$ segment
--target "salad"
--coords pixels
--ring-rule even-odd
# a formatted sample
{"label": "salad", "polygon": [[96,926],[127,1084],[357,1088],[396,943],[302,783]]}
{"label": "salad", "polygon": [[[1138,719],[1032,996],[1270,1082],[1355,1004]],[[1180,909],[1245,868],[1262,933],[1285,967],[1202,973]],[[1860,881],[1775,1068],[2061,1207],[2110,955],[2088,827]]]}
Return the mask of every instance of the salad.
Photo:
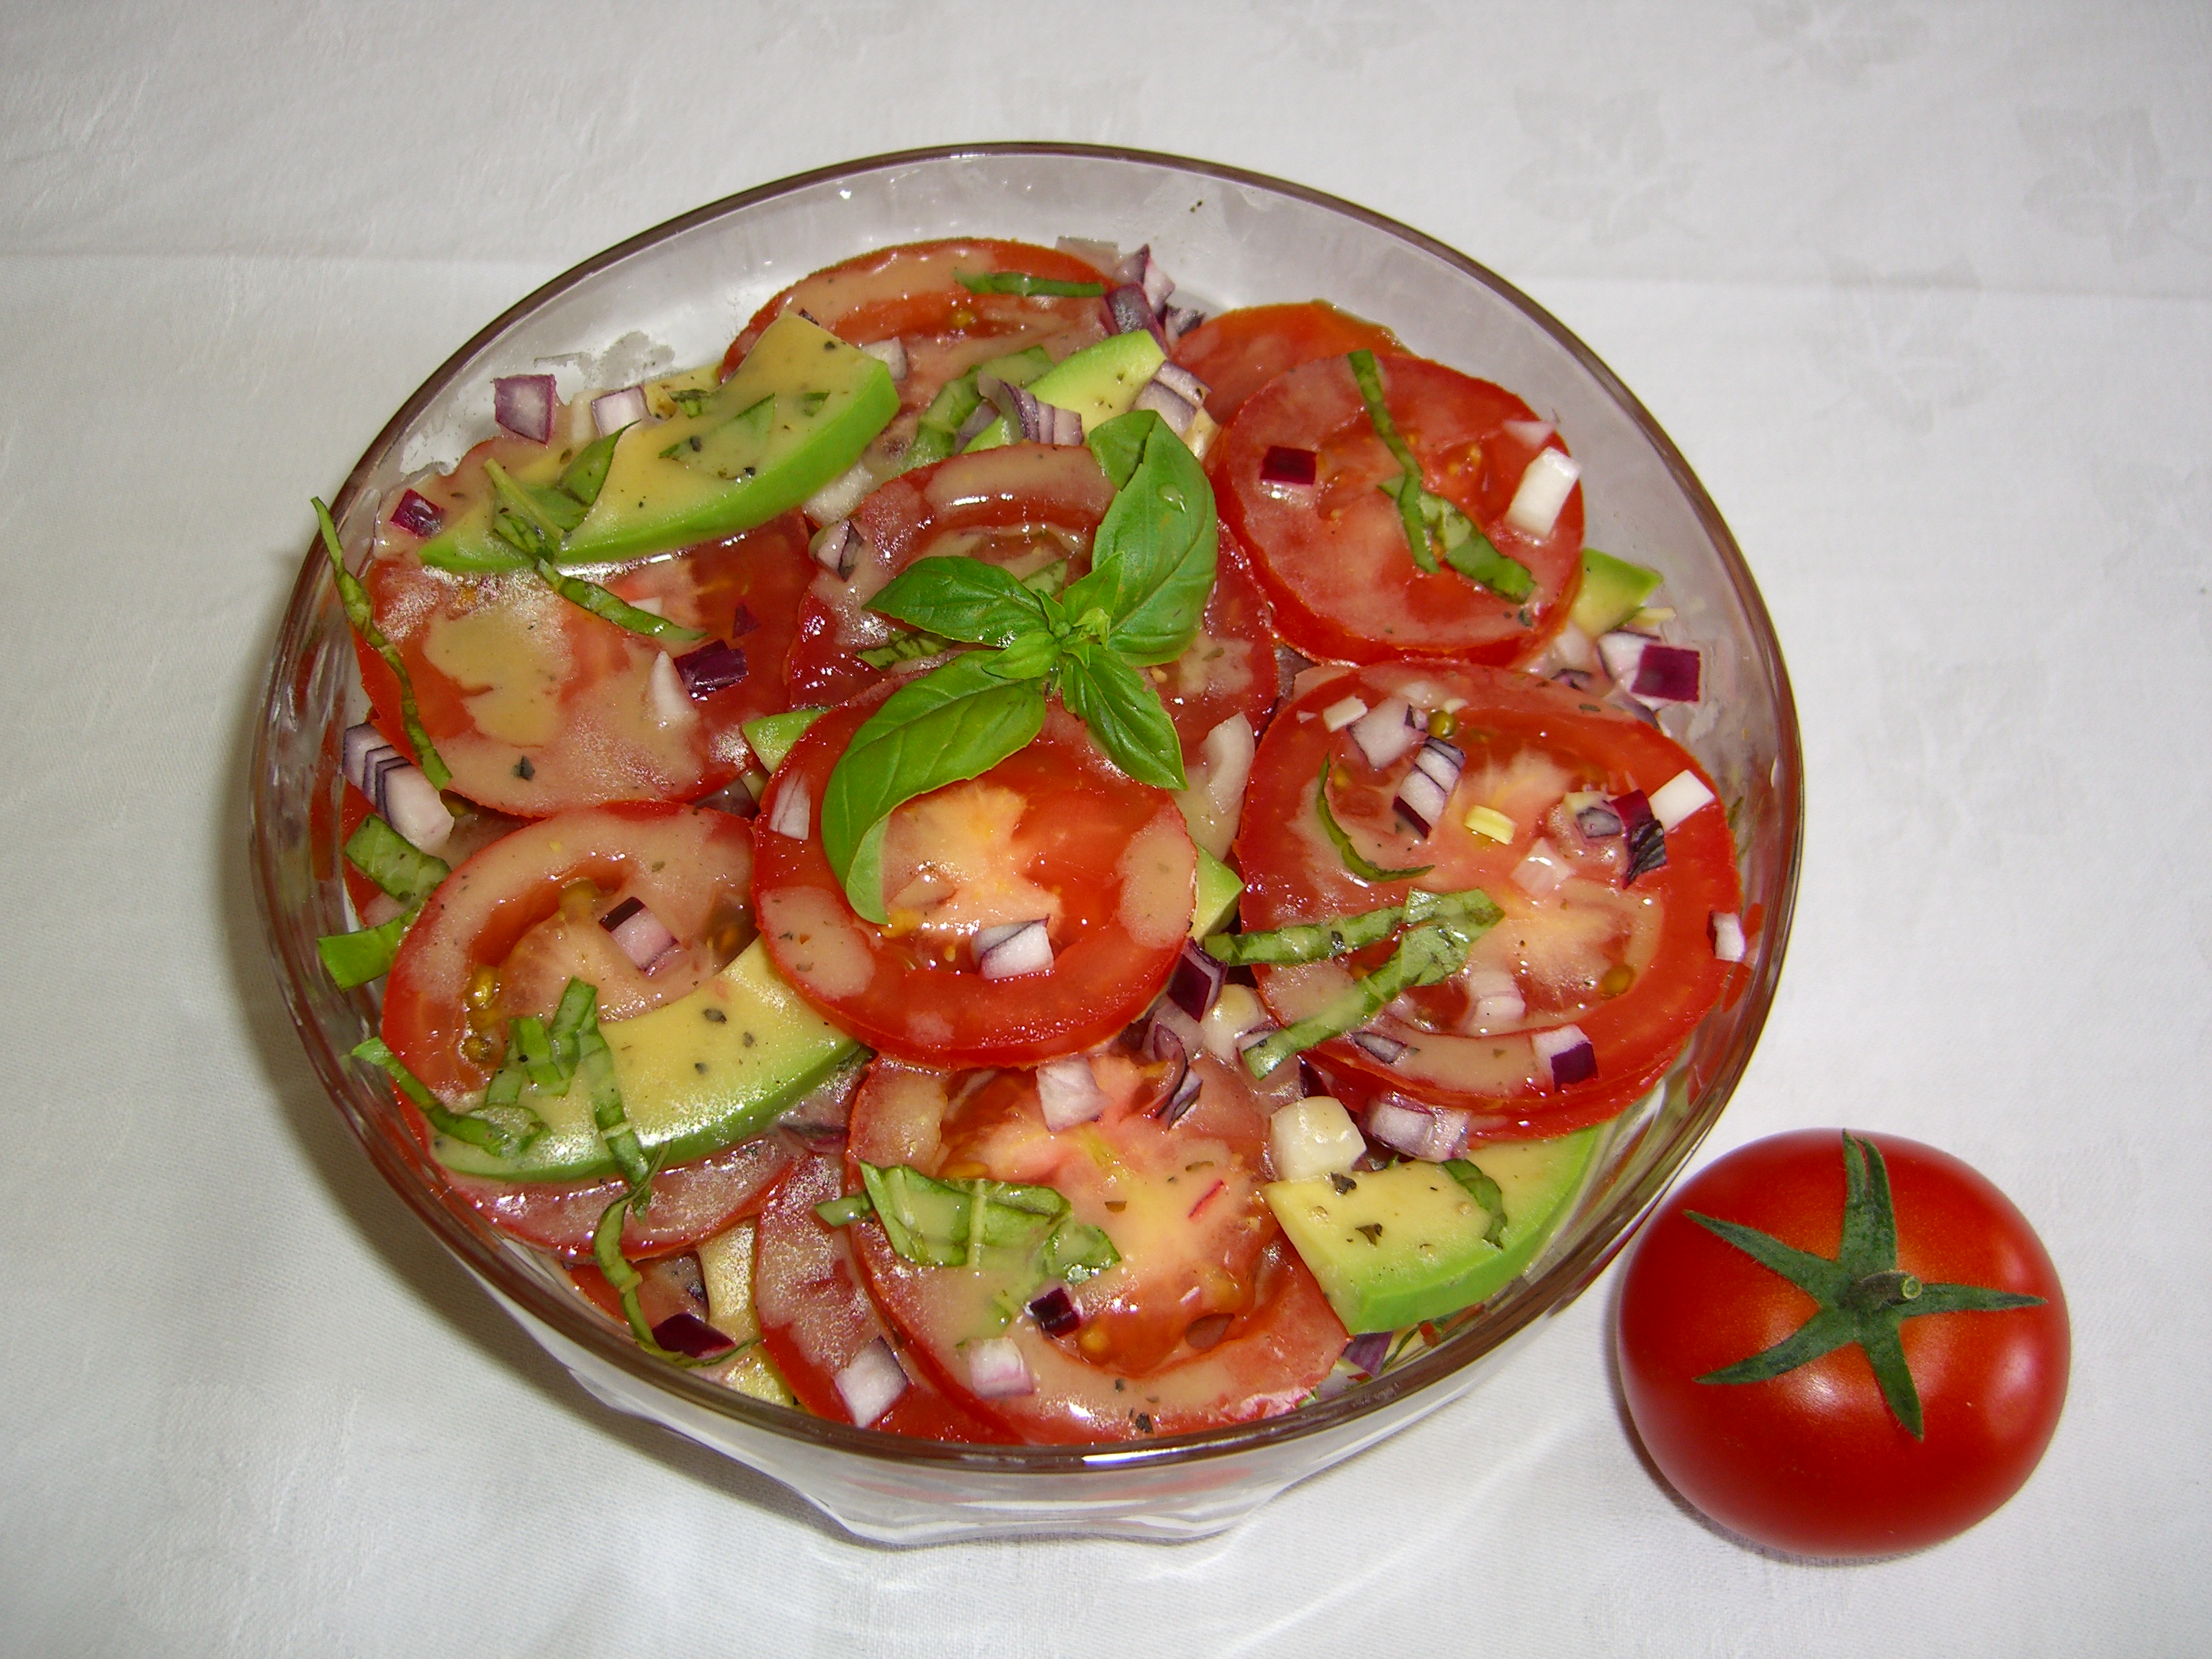
{"label": "salad", "polygon": [[1407,353],[1390,330],[1316,301],[1198,314],[1148,250],[963,239],[872,251],[805,278],[763,305],[717,362],[563,399],[550,373],[495,381],[496,434],[380,503],[373,544],[349,561],[325,512],[322,533],[353,630],[368,717],[343,732],[345,877],[358,927],[320,942],[334,980],[383,986],[380,1030],[355,1052],[388,1077],[451,1196],[550,1261],[653,1355],[782,1405],[899,1434],[984,1443],[1090,1443],[1187,1432],[1294,1410],[1444,1338],[1525,1270],[1573,1206],[1606,1126],[1659,1085],[1705,1013],[1748,975],[1734,836],[1711,780],[1657,712],[1700,698],[1701,656],[1672,633],[1658,573],[1583,547],[1581,471],[1560,433],[1507,389]]}

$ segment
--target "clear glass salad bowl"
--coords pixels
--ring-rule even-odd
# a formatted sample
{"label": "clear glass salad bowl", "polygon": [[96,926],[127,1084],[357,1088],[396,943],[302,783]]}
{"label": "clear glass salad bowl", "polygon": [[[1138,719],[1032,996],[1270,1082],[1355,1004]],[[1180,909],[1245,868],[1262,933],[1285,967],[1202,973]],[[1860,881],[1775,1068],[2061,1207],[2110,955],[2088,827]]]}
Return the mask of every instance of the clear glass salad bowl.
{"label": "clear glass salad bowl", "polygon": [[615,386],[648,341],[677,366],[715,359],[757,305],[800,275],[869,247],[952,234],[989,234],[1048,244],[1065,234],[1153,248],[1188,303],[1212,307],[1319,297],[1393,327],[1411,350],[1510,386],[1561,428],[1583,465],[1589,544],[1663,570],[1681,636],[1704,651],[1705,698],[1668,720],[1711,772],[1732,814],[1753,944],[1747,984],[1705,1020],[1663,1085],[1613,1127],[1570,1216],[1532,1269],[1449,1339],[1375,1380],[1282,1417],[1134,1446],[985,1448],[917,1442],[770,1406],[650,1358],[540,1261],[441,1194],[441,1176],[405,1127],[387,1084],[345,1057],[378,1020],[375,990],[339,991],[322,971],[313,941],[347,925],[338,869],[339,733],[362,706],[345,619],[319,545],[306,552],[270,669],[252,767],[252,831],[258,904],[291,1015],[324,1085],[380,1172],[499,1304],[602,1401],[672,1428],[791,1486],[856,1534],[897,1543],[1043,1531],[1175,1540],[1219,1530],[1273,1495],[1455,1399],[1600,1273],[1709,1129],[1741,1075],[1773,998],[1791,916],[1802,842],[1801,754],[1790,690],[1769,618],[1734,539],[1681,455],[1632,393],[1577,338],[1529,300],[1475,262],[1406,227],[1316,191],[1233,169],[1156,155],[1080,147],[1006,143],[866,159],[778,182],[700,209],[589,259],[523,300],[456,352],[399,410],[354,467],[332,505],[349,550],[364,544],[380,499],[425,465],[449,463],[491,429],[493,377],[553,368]]}

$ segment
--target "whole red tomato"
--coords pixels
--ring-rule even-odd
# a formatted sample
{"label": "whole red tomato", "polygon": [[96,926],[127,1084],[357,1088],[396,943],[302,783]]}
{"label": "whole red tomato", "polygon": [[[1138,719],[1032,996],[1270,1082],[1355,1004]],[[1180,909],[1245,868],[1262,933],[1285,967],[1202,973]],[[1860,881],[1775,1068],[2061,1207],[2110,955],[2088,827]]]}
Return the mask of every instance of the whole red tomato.
{"label": "whole red tomato", "polygon": [[1995,1186],[1947,1153],[1906,1139],[1817,1129],[1768,1138],[1730,1153],[1673,1192],[1644,1230],[1620,1285],[1616,1346],[1625,1394],[1638,1433],[1662,1474],[1686,1499],[1731,1532],[1777,1550],[1820,1558],[1867,1558],[1911,1551],[1954,1535],[1996,1510],[2028,1479],[2054,1431],[2065,1395],[2070,1354],[2069,1328],[2057,1274],[2029,1224]]}

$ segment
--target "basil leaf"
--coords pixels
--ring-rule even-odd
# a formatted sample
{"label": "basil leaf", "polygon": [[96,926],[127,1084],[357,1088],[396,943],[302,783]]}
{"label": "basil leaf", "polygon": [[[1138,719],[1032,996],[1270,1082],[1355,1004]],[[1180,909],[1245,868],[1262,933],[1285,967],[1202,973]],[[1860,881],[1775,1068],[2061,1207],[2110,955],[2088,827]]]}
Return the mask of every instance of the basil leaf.
{"label": "basil leaf", "polygon": [[539,575],[563,598],[596,616],[635,633],[674,644],[691,643],[705,638],[705,635],[629,605],[607,589],[558,570],[547,557],[540,556],[534,561]]}
{"label": "basil leaf", "polygon": [[519,550],[535,557],[550,558],[558,551],[567,530],[547,511],[534,493],[514,480],[498,462],[487,459],[483,467],[498,503],[494,520],[495,531]]}
{"label": "basil leaf", "polygon": [[1046,618],[1037,594],[1006,569],[969,556],[942,556],[922,559],[895,578],[868,603],[868,609],[944,638],[992,646],[1005,646],[1018,635],[1041,627]]}
{"label": "basil leaf", "polygon": [[857,914],[879,923],[884,920],[881,893],[854,880],[861,838],[903,802],[945,785],[975,777],[1024,747],[1041,732],[1046,710],[1044,690],[1036,681],[1006,681],[990,672],[991,656],[971,652],[897,690],[856,732],[828,781],[820,811],[823,850]]}
{"label": "basil leaf", "polygon": [[346,566],[331,514],[320,498],[310,498],[319,521],[319,529],[349,623],[359,637],[380,656],[392,672],[398,684],[403,728],[420,768],[435,789],[444,790],[451,781],[451,775],[422,724],[408,667],[398,652],[389,642],[374,621],[372,605],[363,584]]}
{"label": "basil leaf", "polygon": [[1304,963],[1322,960],[1382,942],[1401,927],[1434,920],[1467,923],[1486,930],[1502,918],[1502,912],[1481,889],[1474,888],[1441,894],[1414,888],[1403,903],[1327,920],[1240,934],[1214,933],[1202,942],[1206,952],[1228,966]]}
{"label": "basil leaf", "polygon": [[1155,689],[1143,675],[1109,649],[1087,640],[1075,643],[1061,667],[1060,691],[1069,709],[1085,723],[1092,737],[1110,760],[1137,781],[1173,790],[1187,787],[1179,739]]}
{"label": "basil leaf", "polygon": [[1392,955],[1370,975],[1358,978],[1310,1016],[1274,1032],[1243,1051],[1243,1060],[1253,1078],[1263,1079],[1293,1054],[1356,1029],[1407,989],[1441,982],[1464,966],[1473,943],[1492,924],[1488,921],[1437,919],[1407,928]]}
{"label": "basil leaf", "polygon": [[415,905],[426,899],[451,871],[447,862],[413,846],[384,819],[373,814],[364,818],[343,848],[347,860],[392,897],[405,904]]}
{"label": "basil leaf", "polygon": [[1062,665],[1065,651],[1060,641],[1042,628],[1017,637],[989,659],[989,672],[1004,680],[1041,680]]}
{"label": "basil leaf", "polygon": [[868,666],[878,669],[888,669],[902,661],[915,660],[939,654],[951,648],[951,641],[927,633],[902,632],[896,635],[883,646],[865,649],[858,653],[860,660]]}
{"label": "basil leaf", "polygon": [[955,270],[955,278],[971,293],[1065,297],[1103,297],[1105,284],[1099,281],[1085,282],[1042,277],[1021,272],[969,273]]}
{"label": "basil leaf", "polygon": [[1364,856],[1336,818],[1327,798],[1332,767],[1325,761],[1316,793],[1316,811],[1325,830],[1349,871],[1364,881],[1379,882],[1413,878],[1429,872],[1436,867],[1432,865],[1393,869],[1379,866]]}
{"label": "basil leaf", "polygon": [[588,507],[559,486],[526,486],[528,494],[542,516],[557,527],[563,538],[582,522],[588,511]]}
{"label": "basil leaf", "polygon": [[[1094,609],[1103,611],[1111,624],[1105,639],[1126,659],[1139,665],[1167,662],[1181,653],[1194,635],[1216,574],[1218,532],[1213,495],[1202,468],[1176,434],[1152,410],[1136,410],[1100,425],[1086,441],[1108,471],[1128,468],[1093,540],[1092,571],[1066,588],[1061,599],[1068,614],[1080,617]],[[1133,467],[1127,467],[1133,440],[1141,452]]]}
{"label": "basil leaf", "polygon": [[379,926],[333,935],[319,937],[316,948],[329,975],[340,988],[351,989],[388,974],[414,911],[410,911]]}
{"label": "basil leaf", "polygon": [[608,474],[617,441],[630,427],[626,425],[601,436],[581,450],[561,476],[558,487],[586,509],[594,505]]}

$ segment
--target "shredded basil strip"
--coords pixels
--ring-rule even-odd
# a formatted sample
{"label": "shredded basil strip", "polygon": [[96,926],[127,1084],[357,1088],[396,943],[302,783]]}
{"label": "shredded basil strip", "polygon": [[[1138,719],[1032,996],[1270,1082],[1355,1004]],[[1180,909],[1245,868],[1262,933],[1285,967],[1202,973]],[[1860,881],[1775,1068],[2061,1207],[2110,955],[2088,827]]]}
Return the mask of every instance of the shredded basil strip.
{"label": "shredded basil strip", "polygon": [[1379,366],[1371,350],[1362,349],[1348,354],[1348,362],[1373,428],[1400,465],[1401,477],[1377,486],[1396,503],[1414,563],[1426,574],[1439,573],[1438,556],[1456,572],[1511,601],[1524,599],[1534,590],[1534,575],[1526,567],[1503,554],[1457,506],[1425,488],[1420,462],[1397,430],[1385,403]]}
{"label": "shredded basil strip", "polygon": [[365,587],[347,568],[331,515],[320,498],[312,498],[320,533],[349,622],[361,639],[380,655],[393,672],[399,687],[403,728],[418,764],[434,788],[442,790],[451,782],[451,775],[422,725],[410,675],[403,659],[378,628]]}
{"label": "shredded basil strip", "polygon": [[1324,829],[1349,871],[1362,879],[1375,883],[1413,878],[1433,871],[1433,865],[1393,869],[1377,866],[1360,854],[1346,831],[1334,816],[1327,797],[1333,763],[1324,761],[1316,796],[1317,812]]}
{"label": "shredded basil strip", "polygon": [[955,271],[955,279],[971,293],[1061,297],[1103,297],[1106,290],[1103,281],[1086,282],[1043,277],[1015,271],[971,273]]}
{"label": "shredded basil strip", "polygon": [[684,1355],[661,1346],[645,1319],[638,1293],[644,1279],[620,1249],[624,1212],[635,1206],[635,1194],[626,1192],[605,1209],[592,1233],[592,1254],[599,1270],[617,1292],[629,1330],[641,1347],[653,1357],[685,1368],[720,1364],[732,1358],[743,1345],[732,1343],[727,1350],[703,1356]]}
{"label": "shredded basil strip", "polygon": [[1441,894],[1414,889],[1402,902],[1324,921],[1297,924],[1264,932],[1211,934],[1202,943],[1211,957],[1229,966],[1310,963],[1381,943],[1401,926],[1431,921],[1472,923],[1480,931],[1496,924],[1503,913],[1480,888]]}
{"label": "shredded basil strip", "polygon": [[435,1130],[507,1159],[519,1156],[544,1130],[544,1125],[536,1114],[519,1105],[496,1114],[456,1113],[445,1107],[379,1036],[368,1037],[350,1052],[352,1056],[383,1069]]}
{"label": "shredded basil strip", "polygon": [[341,988],[351,989],[385,975],[389,971],[404,933],[416,913],[412,908],[402,915],[374,927],[317,938],[317,951],[331,980]]}
{"label": "shredded basil strip", "polygon": [[364,818],[343,847],[344,857],[390,896],[405,904],[415,905],[428,898],[451,872],[447,862],[415,847],[380,816],[372,814]]}
{"label": "shredded basil strip", "polygon": [[956,1182],[935,1179],[910,1166],[877,1166],[861,1163],[862,1191],[816,1206],[816,1212],[828,1225],[844,1225],[873,1213],[896,1254],[904,1260],[925,1266],[974,1267],[983,1265],[985,1250],[1017,1250],[1032,1283],[1057,1278],[1073,1285],[1108,1269],[1121,1259],[1109,1237],[1102,1230],[1073,1218],[1066,1199],[1051,1188],[978,1179]]}
{"label": "shredded basil strip", "polygon": [[1391,957],[1370,974],[1357,979],[1315,1014],[1276,1031],[1243,1051],[1244,1064],[1255,1079],[1264,1079],[1285,1060],[1306,1049],[1359,1027],[1407,989],[1438,982],[1463,968],[1474,941],[1491,925],[1491,921],[1455,917],[1429,920],[1406,929]]}
{"label": "shredded basil strip", "polygon": [[671,644],[689,644],[706,638],[706,635],[630,605],[604,587],[560,571],[546,556],[540,555],[534,560],[538,572],[561,596],[592,614],[633,632]]}
{"label": "shredded basil strip", "polygon": [[1473,1163],[1465,1159],[1450,1159],[1443,1167],[1491,1217],[1484,1235],[1485,1242],[1494,1247],[1501,1247],[1508,1220],[1502,1192],[1497,1182]]}

